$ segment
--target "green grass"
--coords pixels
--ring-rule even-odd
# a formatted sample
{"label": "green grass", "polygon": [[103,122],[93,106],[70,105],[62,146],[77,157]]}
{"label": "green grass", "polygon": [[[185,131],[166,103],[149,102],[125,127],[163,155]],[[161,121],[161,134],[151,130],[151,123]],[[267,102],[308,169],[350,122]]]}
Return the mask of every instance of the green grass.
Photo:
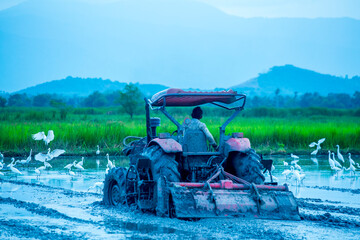
{"label": "green grass", "polygon": [[[68,154],[94,154],[98,143],[102,150],[114,154],[120,154],[123,138],[130,135],[135,136],[145,136],[145,115],[138,115],[131,119],[116,108],[84,109],[69,109],[65,120],[61,118],[60,111],[55,109],[8,108],[0,113],[0,151],[11,154],[25,154],[31,148],[34,152],[44,151],[48,148],[41,142],[32,140],[31,135],[40,131],[55,130],[55,140],[49,144],[50,149],[61,148],[66,150]],[[327,139],[322,146],[323,154],[328,149],[335,150],[335,145],[339,144],[344,150],[356,153],[360,153],[360,118],[352,115],[357,111],[335,110],[324,111],[325,115],[298,116],[289,113],[302,110],[285,110],[281,117],[268,117],[269,110],[266,110],[266,117],[255,117],[245,111],[243,115],[236,118],[227,128],[227,134],[234,132],[243,132],[245,137],[249,138],[253,148],[262,153],[308,153],[313,150],[308,147],[309,143],[324,137]],[[212,109],[205,109],[204,121],[217,140],[219,136],[219,128],[229,114],[228,112],[216,111]],[[162,122],[158,132],[172,132],[177,129],[166,117],[155,113],[162,118]],[[181,123],[187,115],[189,109],[176,111],[170,110]],[[261,116],[261,111],[255,113]],[[330,112],[331,116],[326,116]],[[305,110],[310,112],[313,110]]]}

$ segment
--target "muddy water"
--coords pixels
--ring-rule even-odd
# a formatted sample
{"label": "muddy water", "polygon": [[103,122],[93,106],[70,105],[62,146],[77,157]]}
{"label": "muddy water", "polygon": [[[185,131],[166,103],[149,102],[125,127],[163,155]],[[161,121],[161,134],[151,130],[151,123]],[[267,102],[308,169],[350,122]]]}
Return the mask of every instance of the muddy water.
{"label": "muddy water", "polygon": [[[94,183],[103,181],[105,174],[106,158],[85,158],[85,171],[77,172],[75,176],[70,176],[62,169],[65,165],[80,158],[59,158],[51,161],[53,168],[48,171],[43,171],[39,178],[33,169],[42,165],[38,162],[32,162],[29,167],[16,165],[23,174],[15,178],[6,168],[2,171],[5,175],[0,177],[0,239],[115,239],[216,239],[236,239],[240,238],[263,239],[360,239],[360,171],[353,175],[346,171],[340,174],[331,171],[326,157],[318,157],[315,162],[306,156],[300,156],[299,164],[305,173],[305,178],[300,184],[285,178],[282,172],[290,166],[284,166],[283,161],[290,162],[291,158],[273,157],[275,168],[273,175],[277,177],[280,184],[287,183],[297,198],[303,221],[288,221],[234,218],[218,219],[203,219],[195,222],[157,217],[149,213],[143,213],[121,207],[106,207],[101,204],[102,194],[98,189],[89,189]],[[112,157],[117,166],[124,164],[124,159]],[[360,160],[359,156],[353,156],[356,163]]]}

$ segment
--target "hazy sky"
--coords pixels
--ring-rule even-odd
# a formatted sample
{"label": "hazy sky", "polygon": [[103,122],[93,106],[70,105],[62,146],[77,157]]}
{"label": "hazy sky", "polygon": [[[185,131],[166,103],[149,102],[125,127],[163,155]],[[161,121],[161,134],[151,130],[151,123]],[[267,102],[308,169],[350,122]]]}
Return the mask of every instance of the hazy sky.
{"label": "hazy sky", "polygon": [[[155,0],[0,0],[0,11],[27,1],[22,13],[17,15],[4,24],[0,23],[0,91],[15,91],[47,81],[64,78],[70,75],[76,77],[99,77],[126,82],[155,83],[176,86],[192,84],[197,88],[206,82],[209,88],[221,86],[220,78],[228,78],[226,88],[254,77],[274,66],[289,64],[327,74],[351,77],[360,73],[359,49],[360,30],[360,0]],[[315,20],[301,19],[266,19],[270,18],[345,18],[358,19],[319,19]],[[266,18],[248,20],[228,16],[224,13],[244,18]],[[77,14],[69,14],[68,10],[73,6]],[[273,28],[260,28],[264,22]],[[153,34],[147,31],[153,27],[158,30]],[[209,82],[207,78],[218,79],[219,82]],[[39,16],[50,20],[38,22]],[[315,28],[306,22],[317,22]],[[173,79],[172,75],[178,76],[169,84],[167,79]],[[108,4],[126,1],[126,4]],[[202,34],[195,29],[202,29]],[[96,29],[95,35],[91,28]],[[74,61],[68,61],[69,56]],[[104,4],[99,6],[90,4]],[[141,9],[142,5],[146,10]]]}
{"label": "hazy sky", "polygon": [[[269,17],[273,18],[280,17],[303,17],[307,18],[328,17],[348,17],[358,19],[360,19],[360,0],[193,0],[207,3],[229,14],[247,18],[254,17]],[[0,0],[0,10],[13,6],[24,1],[33,1],[31,0]],[[105,3],[121,1],[124,0],[81,0],[81,1],[93,3]],[[143,0],[147,2],[152,0]]]}
{"label": "hazy sky", "polygon": [[199,0],[212,5],[220,9],[229,14],[244,17],[269,17],[273,18],[280,17],[303,17],[307,18],[328,17],[348,17],[358,19],[360,19],[360,0]]}

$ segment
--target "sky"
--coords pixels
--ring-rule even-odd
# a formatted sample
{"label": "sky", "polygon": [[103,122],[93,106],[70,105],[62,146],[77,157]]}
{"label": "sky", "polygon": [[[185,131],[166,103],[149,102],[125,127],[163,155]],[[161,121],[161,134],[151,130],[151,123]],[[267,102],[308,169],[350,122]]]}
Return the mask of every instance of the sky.
{"label": "sky", "polygon": [[[267,17],[271,18],[286,17],[292,18],[295,17],[311,18],[326,17],[332,17],[336,18],[343,17],[347,17],[356,19],[360,19],[360,0],[196,0],[198,1],[206,3],[219,9],[226,13],[237,16],[246,18],[257,17]],[[27,0],[0,0],[0,10],[16,5]],[[122,1],[123,0],[80,0],[86,2],[100,4]]]}
{"label": "sky", "polygon": [[287,17],[292,18],[296,17],[307,18],[332,17],[332,18],[347,17],[356,19],[360,19],[360,0],[199,0],[206,3],[207,3],[216,7],[229,14],[247,18],[256,17],[266,17],[270,18]]}
{"label": "sky", "polygon": [[[331,18],[351,18],[360,20],[360,0],[272,0],[274,1],[266,0],[186,0],[204,3],[216,8],[229,15],[244,18]],[[327,69],[314,65],[309,60],[308,65],[303,65],[291,62],[284,58],[284,61],[280,61],[276,62],[273,55],[269,55],[261,56],[264,61],[268,59],[267,63],[262,65],[262,67],[247,67],[247,72],[238,69],[243,75],[233,77],[235,79],[233,85],[240,83],[239,81],[245,81],[256,76],[261,72],[265,72],[273,66],[277,65],[290,64],[327,74],[343,76],[349,74],[349,76],[359,75],[359,68],[348,66],[345,60],[350,59],[349,56],[353,57],[356,52],[351,52],[346,45],[341,44],[350,42],[352,45],[355,39],[348,35],[348,38],[340,39],[340,45],[344,48],[341,55],[334,56],[334,59],[329,59],[335,67],[339,66],[338,69],[330,67]],[[118,68],[118,66],[113,66],[111,62],[102,69],[88,68],[84,70],[77,67],[69,68],[68,71],[63,70],[63,75],[51,75],[50,69],[47,73],[46,69],[42,72],[36,82],[29,82],[25,83],[20,79],[18,83],[2,84],[2,81],[8,81],[4,78],[0,80],[0,91],[7,91],[11,92],[35,85],[47,81],[64,78],[70,75],[76,77],[101,77],[105,79],[117,80],[126,82],[126,80],[117,78],[112,73],[113,69]],[[194,54],[191,53],[191,57],[195,60],[192,62],[189,61],[189,65],[192,63],[198,63],[206,73],[206,68],[215,68],[219,65],[215,61],[213,65],[207,66],[201,66],[203,54],[208,52],[212,45],[208,44],[202,49]],[[76,0],[93,4],[107,4],[115,2],[127,1],[142,2],[151,2],[151,0]],[[1,11],[26,1],[36,1],[34,0],[0,0],[0,11]],[[227,59],[227,56],[223,53],[227,51],[231,54],[232,51],[223,46],[218,52],[214,51],[214,56],[220,58]],[[304,56],[298,57],[302,62],[306,62],[308,57],[315,58],[321,58],[316,56],[311,56],[313,49],[304,50]],[[8,51],[10,56],[14,58],[13,62],[17,62],[15,58],[23,59],[24,57],[36,59],[36,53],[30,56],[21,56],[20,54],[16,56],[11,56],[11,51]],[[324,46],[315,46],[319,50],[317,55],[326,54],[328,49],[333,48],[321,48]],[[184,64],[180,70],[184,78],[189,78],[186,73],[188,65]],[[75,48],[85,59],[87,54],[94,55],[93,53],[85,52],[81,52],[82,49]],[[182,57],[181,52],[176,52],[178,60],[186,59],[186,53]],[[167,62],[166,55],[162,55],[158,58],[163,62]],[[102,58],[105,52],[100,49],[97,57]],[[170,56],[173,50],[170,46],[167,50]],[[149,76],[150,69],[142,69]],[[181,0],[158,0],[161,1],[183,1]],[[174,63],[174,69],[181,64]],[[30,66],[22,66],[26,71],[26,68],[32,68]],[[138,82],[143,83],[148,83],[155,80],[151,79],[147,82]],[[143,76],[137,76],[137,79],[144,79]],[[230,42],[231,46],[236,46],[236,43]],[[12,33],[11,25],[8,33]],[[196,39],[196,35],[188,35]],[[157,83],[164,84],[164,82],[152,82],[151,83]],[[248,53],[243,54],[249,56],[252,52]],[[148,61],[144,57],[141,61]],[[21,46],[27,50],[32,49]],[[230,60],[229,65],[234,64]],[[88,71],[90,69],[99,71]],[[319,45],[324,45],[322,41]],[[153,48],[150,44],[148,48]],[[20,46],[19,49],[14,49],[21,51]],[[60,65],[61,61],[56,63]],[[220,70],[229,70],[225,68]],[[144,52],[149,49],[145,48]],[[32,32],[30,28],[28,32]],[[354,32],[350,34],[356,35]],[[194,46],[199,47],[195,43]],[[32,73],[29,70],[29,75]],[[34,42],[28,43],[30,45]],[[133,43],[126,43],[130,45]],[[228,77],[232,78],[230,74]],[[225,49],[225,51],[219,51]],[[109,50],[109,55],[111,54]],[[0,26],[1,29],[1,21]]]}

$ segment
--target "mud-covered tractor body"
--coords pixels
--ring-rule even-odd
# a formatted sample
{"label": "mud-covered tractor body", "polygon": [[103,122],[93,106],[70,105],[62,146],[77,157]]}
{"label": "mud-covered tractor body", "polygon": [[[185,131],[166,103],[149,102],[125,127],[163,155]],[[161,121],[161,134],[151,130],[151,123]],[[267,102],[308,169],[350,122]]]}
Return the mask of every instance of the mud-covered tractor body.
{"label": "mud-covered tractor body", "polygon": [[[277,186],[277,183],[264,183],[263,165],[268,165],[266,169],[270,170],[272,161],[262,161],[251,147],[249,139],[245,138],[242,133],[238,132],[225,135],[226,126],[243,110],[246,98],[245,94],[239,94],[231,90],[219,92],[188,92],[178,89],[169,89],[156,94],[150,99],[145,99],[146,123],[147,132],[146,137],[137,139],[128,144],[124,141],[126,147],[123,152],[130,157],[130,165],[128,169],[122,168],[112,169],[105,179],[104,196],[104,203],[115,205],[122,203],[145,210],[154,211],[159,215],[164,216],[183,218],[195,218],[229,216],[249,216],[263,218],[286,219],[299,220],[297,204],[293,195],[286,186]],[[219,147],[213,151],[208,147],[204,133],[200,130],[187,130],[167,111],[165,107],[191,107],[205,104],[211,104],[234,112],[220,127]],[[156,110],[161,112],[177,127],[173,133],[157,133],[157,129],[160,125],[160,119],[150,117],[150,110]]]}

